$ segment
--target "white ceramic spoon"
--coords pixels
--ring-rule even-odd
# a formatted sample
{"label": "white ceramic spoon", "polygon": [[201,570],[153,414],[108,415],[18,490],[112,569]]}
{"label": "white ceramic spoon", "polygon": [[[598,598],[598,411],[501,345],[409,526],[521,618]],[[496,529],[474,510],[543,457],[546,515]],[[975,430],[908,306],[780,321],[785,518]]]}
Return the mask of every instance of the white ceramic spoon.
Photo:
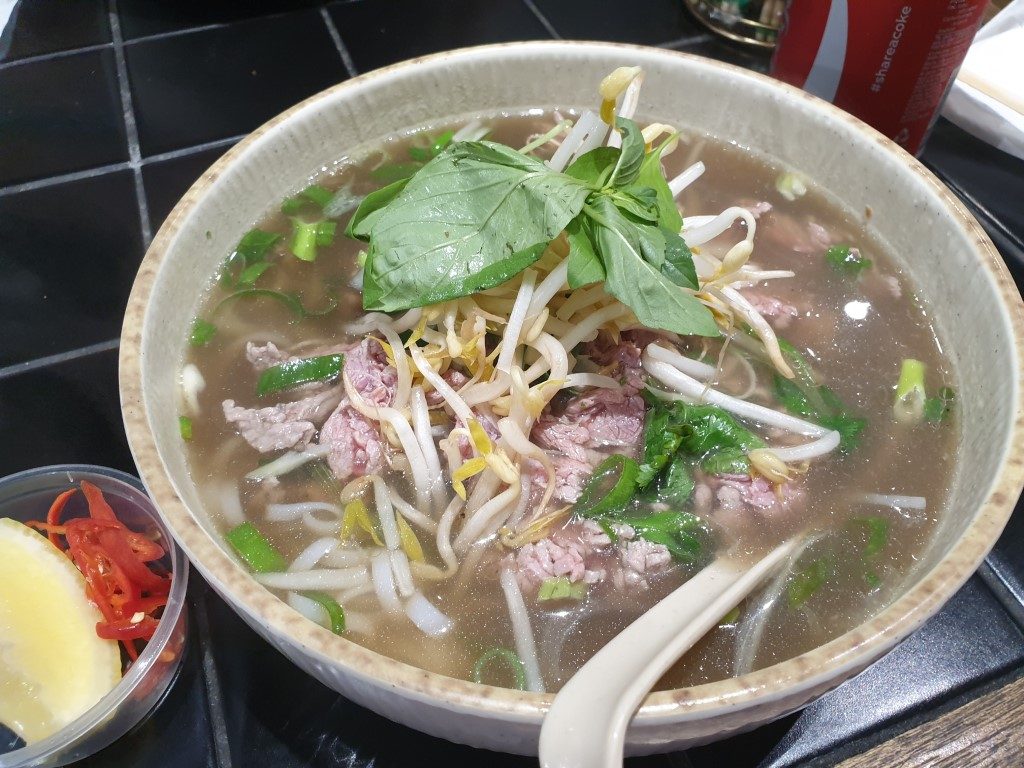
{"label": "white ceramic spoon", "polygon": [[791,555],[797,544],[796,538],[779,546],[750,568],[727,557],[719,558],[643,614],[593,656],[560,690],[544,720],[539,741],[539,755],[542,768],[621,768],[625,735],[628,724],[646,694],[669,667]]}

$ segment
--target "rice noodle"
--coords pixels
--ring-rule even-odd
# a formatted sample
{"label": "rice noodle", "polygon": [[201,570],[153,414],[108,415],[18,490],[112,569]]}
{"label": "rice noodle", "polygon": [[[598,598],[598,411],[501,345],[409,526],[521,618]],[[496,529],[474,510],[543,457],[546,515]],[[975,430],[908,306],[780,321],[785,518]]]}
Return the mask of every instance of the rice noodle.
{"label": "rice noodle", "polygon": [[206,387],[206,382],[198,368],[191,362],[182,367],[180,383],[182,397],[189,414],[196,417],[200,412],[200,407],[198,399],[199,395]]}
{"label": "rice noodle", "polygon": [[893,495],[874,493],[867,493],[862,496],[863,503],[889,507],[897,509],[904,509],[925,510],[927,506],[926,498],[921,496]]}
{"label": "rice noodle", "polygon": [[703,162],[698,161],[687,168],[681,173],[668,182],[669,188],[674,198],[679,196],[683,191],[703,175],[706,169]]}
{"label": "rice noodle", "polygon": [[807,537],[795,548],[768,587],[755,599],[751,601],[745,610],[744,617],[737,630],[734,652],[733,676],[738,676],[751,672],[759,649],[768,619],[788,584],[791,572],[807,548],[821,539],[825,534],[818,533]]}
{"label": "rice noodle", "polygon": [[727,395],[709,387],[684,373],[670,363],[657,359],[658,349],[664,349],[655,344],[650,344],[645,350],[642,357],[645,370],[657,379],[673,389],[683,397],[677,396],[671,399],[685,399],[708,402],[742,417],[771,426],[775,426],[790,432],[817,437],[824,435],[828,430],[821,426],[774,410]]}
{"label": "rice noodle", "polygon": [[324,557],[332,552],[340,545],[340,541],[335,537],[323,537],[313,541],[292,561],[287,570],[291,572],[308,571],[318,564]]}
{"label": "rice noodle", "polygon": [[440,510],[445,506],[446,502],[440,459],[433,437],[427,401],[422,387],[417,386],[411,389],[410,404],[413,430],[424,458],[428,475],[430,479],[430,492],[434,511]]}
{"label": "rice noodle", "polygon": [[480,507],[465,523],[456,538],[454,545],[455,550],[465,552],[478,538],[493,520],[508,510],[509,506],[516,502],[521,492],[520,483],[515,483]]}
{"label": "rice noodle", "polygon": [[495,368],[508,374],[523,332],[524,322],[530,309],[537,275],[536,271],[529,269],[523,273],[521,284],[506,325],[502,338],[502,347]]}
{"label": "rice noodle", "polygon": [[391,567],[393,572],[398,593],[403,597],[408,597],[412,595],[415,590],[413,583],[408,557],[404,551],[397,549],[389,552]]}
{"label": "rice noodle", "polygon": [[327,612],[320,603],[293,591],[288,591],[286,598],[287,604],[306,618],[320,626],[329,627],[329,618]]}
{"label": "rice noodle", "polygon": [[382,550],[371,558],[370,571],[374,589],[383,610],[390,613],[398,613],[401,609],[401,604],[396,590],[390,558],[387,551]]}
{"label": "rice noodle", "polygon": [[233,528],[245,522],[245,515],[237,486],[229,482],[224,482],[215,490],[215,497],[219,503],[218,507],[222,518],[229,527]]}
{"label": "rice noodle", "polygon": [[264,586],[271,588],[299,590],[338,590],[347,588],[363,582],[367,576],[366,568],[362,567],[352,568],[335,568],[289,572],[254,573],[253,578]]}
{"label": "rice noodle", "polygon": [[466,424],[474,417],[472,410],[463,398],[445,381],[431,367],[422,352],[415,346],[409,351],[414,363],[421,374],[441,396],[457,417]]}
{"label": "rice noodle", "polygon": [[840,445],[841,436],[838,431],[828,431],[823,436],[805,444],[789,447],[774,447],[769,449],[775,456],[786,462],[795,462],[802,461],[828,454]]}
{"label": "rice noodle", "polygon": [[302,451],[289,451],[276,459],[253,470],[246,474],[245,478],[251,480],[262,480],[273,477],[275,478],[288,473],[301,466],[311,461],[328,455],[331,449],[329,445],[311,444]]}
{"label": "rice noodle", "polygon": [[453,620],[439,610],[420,592],[416,592],[406,601],[404,609],[406,614],[416,627],[429,636],[438,637],[447,633],[455,626]]}
{"label": "rice noodle", "polygon": [[321,511],[333,513],[340,521],[342,513],[341,507],[327,502],[312,501],[310,502],[286,503],[276,503],[268,504],[265,510],[265,519],[270,522],[284,522],[291,521],[301,518],[304,513]]}
{"label": "rice noodle", "polygon": [[753,239],[756,228],[756,221],[753,215],[746,209],[733,205],[709,220],[694,221],[694,217],[689,217],[684,220],[681,234],[688,247],[701,246],[728,230],[736,220],[742,220],[745,224],[747,229],[745,239],[749,241]]}
{"label": "rice noodle", "polygon": [[544,692],[544,686],[541,674],[530,620],[522,594],[513,571],[506,566],[501,569],[499,579],[507,604],[518,656],[523,664],[526,679],[527,689],[534,692]]}
{"label": "rice noodle", "polygon": [[322,561],[324,565],[339,568],[343,568],[360,565],[365,565],[369,560],[369,554],[366,549],[355,547],[343,546],[334,549],[324,556]]}

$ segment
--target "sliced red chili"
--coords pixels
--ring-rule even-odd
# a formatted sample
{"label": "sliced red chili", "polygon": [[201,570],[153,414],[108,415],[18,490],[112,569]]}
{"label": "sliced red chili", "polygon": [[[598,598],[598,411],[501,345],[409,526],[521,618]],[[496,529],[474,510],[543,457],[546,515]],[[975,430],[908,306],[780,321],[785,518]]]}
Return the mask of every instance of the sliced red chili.
{"label": "sliced red chili", "polygon": [[95,519],[111,521],[120,523],[112,509],[99,488],[93,484],[83,480],[80,485],[88,503],[90,516]]}
{"label": "sliced red chili", "polygon": [[132,622],[131,617],[107,623],[98,623],[96,627],[97,634],[100,638],[124,641],[152,638],[158,625],[158,621],[152,617],[146,616],[137,622]]}
{"label": "sliced red chili", "polygon": [[[58,526],[60,517],[67,502],[78,491],[72,488],[58,495],[50,507],[47,516],[47,522],[49,526]],[[58,534],[52,530],[48,530],[47,534],[50,541],[54,546],[60,549],[65,549],[60,544]]]}

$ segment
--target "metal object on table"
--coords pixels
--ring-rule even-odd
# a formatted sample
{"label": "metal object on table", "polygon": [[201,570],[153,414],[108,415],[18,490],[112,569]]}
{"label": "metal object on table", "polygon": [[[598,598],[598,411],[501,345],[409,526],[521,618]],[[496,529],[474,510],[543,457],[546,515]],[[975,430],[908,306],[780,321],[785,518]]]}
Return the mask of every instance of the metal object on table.
{"label": "metal object on table", "polygon": [[774,47],[781,27],[787,0],[683,0],[686,6],[699,22],[715,33],[732,40],[758,47],[770,49]]}

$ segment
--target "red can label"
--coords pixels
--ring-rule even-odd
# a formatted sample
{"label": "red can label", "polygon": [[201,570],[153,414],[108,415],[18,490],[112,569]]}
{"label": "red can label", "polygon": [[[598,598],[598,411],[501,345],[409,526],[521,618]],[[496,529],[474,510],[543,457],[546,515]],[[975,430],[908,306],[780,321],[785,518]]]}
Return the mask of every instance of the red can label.
{"label": "red can label", "polygon": [[920,148],[978,28],[987,0],[871,0],[791,0],[772,64],[773,75],[828,100],[869,123],[914,153]]}

